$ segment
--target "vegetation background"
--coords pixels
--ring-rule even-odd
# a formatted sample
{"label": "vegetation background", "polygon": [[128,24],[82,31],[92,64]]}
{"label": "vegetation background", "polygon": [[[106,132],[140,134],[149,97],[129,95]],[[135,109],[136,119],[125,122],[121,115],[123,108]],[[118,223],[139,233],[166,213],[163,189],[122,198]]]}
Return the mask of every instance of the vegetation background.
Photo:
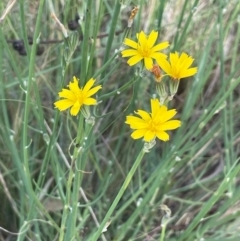
{"label": "vegetation background", "polygon": [[[149,110],[150,104],[149,100],[155,92],[154,77],[149,73],[142,73],[139,80],[133,85],[126,85],[137,72],[137,67],[129,67],[116,51],[121,48],[130,12],[137,5],[139,9],[129,33],[134,38],[137,32],[142,30],[147,33],[156,30],[160,32],[160,41],[170,41],[172,51],[185,52],[194,57],[194,66],[199,67],[196,77],[182,80],[177,94],[169,106],[178,110],[178,117],[182,122],[181,128],[171,134],[170,142],[165,143],[158,141],[155,147],[146,155],[111,217],[110,225],[98,240],[139,240],[150,241],[154,240],[185,241],[202,240],[213,241],[240,240],[240,180],[239,176],[240,130],[240,74],[240,4],[238,0],[158,0],[112,1],[108,0],[68,1],[41,0],[37,1],[24,0],[14,1],[2,0],[0,4],[0,106],[0,240],[59,240],[59,230],[63,217],[63,210],[66,198],[65,194],[68,187],[69,169],[74,138],[76,138],[78,118],[70,116],[68,111],[56,114],[53,104],[58,98],[57,94],[75,75],[83,82],[94,76],[103,87],[98,97],[101,101],[94,110],[95,122],[91,137],[87,142],[88,148],[83,170],[76,225],[66,218],[66,229],[71,227],[75,233],[73,240],[94,240],[93,237],[127,175],[142,146],[142,141],[135,141],[130,137],[131,131],[125,123],[126,115],[139,108]],[[65,73],[62,59],[68,46],[59,26],[51,16],[53,12],[68,30],[69,35],[74,34],[73,29],[79,33],[80,40],[71,58]],[[165,234],[161,236],[162,224],[167,218],[168,222]],[[162,204],[166,205],[171,211],[171,217],[165,215]],[[127,87],[121,91],[122,85]]]}

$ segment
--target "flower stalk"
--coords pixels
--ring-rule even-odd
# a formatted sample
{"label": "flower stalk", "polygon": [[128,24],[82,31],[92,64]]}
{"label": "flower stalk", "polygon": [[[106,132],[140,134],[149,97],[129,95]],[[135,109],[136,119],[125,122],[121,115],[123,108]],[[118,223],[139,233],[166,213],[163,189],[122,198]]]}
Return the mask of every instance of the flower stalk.
{"label": "flower stalk", "polygon": [[143,147],[142,150],[140,152],[133,165],[120,189],[112,204],[105,216],[98,229],[92,238],[91,241],[97,241],[97,240],[103,231],[106,224],[110,219],[110,218],[116,207],[119,201],[123,195],[128,186],[131,181],[133,176],[141,162],[141,161],[144,156],[144,155],[146,152],[145,151]]}
{"label": "flower stalk", "polygon": [[[64,241],[73,240],[76,232],[76,224],[78,212],[78,208],[79,198],[81,183],[83,176],[83,172],[80,170],[84,170],[86,162],[86,148],[85,150],[87,139],[91,139],[91,131],[93,127],[93,122],[84,122],[84,117],[81,113],[79,120],[78,131],[77,136],[75,142],[76,144],[73,153],[71,167],[69,171],[67,187],[66,198],[64,205],[64,208],[62,218],[59,241]],[[80,144],[80,149],[79,147]]]}

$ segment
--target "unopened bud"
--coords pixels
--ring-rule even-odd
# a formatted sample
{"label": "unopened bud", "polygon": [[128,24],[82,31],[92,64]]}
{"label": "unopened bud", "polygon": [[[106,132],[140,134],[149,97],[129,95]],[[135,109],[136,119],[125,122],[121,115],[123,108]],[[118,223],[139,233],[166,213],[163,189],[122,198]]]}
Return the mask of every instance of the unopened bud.
{"label": "unopened bud", "polygon": [[128,27],[130,28],[132,26],[134,17],[135,17],[139,9],[138,7],[134,7],[132,11],[131,12],[130,16],[128,20]]}
{"label": "unopened bud", "polygon": [[165,226],[166,226],[169,221],[170,221],[171,217],[171,210],[167,207],[169,206],[162,204],[164,205],[160,205],[160,209],[164,212],[164,215],[161,221],[162,225]]}
{"label": "unopened bud", "polygon": [[154,74],[156,82],[161,82],[162,74],[161,76],[161,71],[160,67],[156,64],[155,63],[150,71]]}

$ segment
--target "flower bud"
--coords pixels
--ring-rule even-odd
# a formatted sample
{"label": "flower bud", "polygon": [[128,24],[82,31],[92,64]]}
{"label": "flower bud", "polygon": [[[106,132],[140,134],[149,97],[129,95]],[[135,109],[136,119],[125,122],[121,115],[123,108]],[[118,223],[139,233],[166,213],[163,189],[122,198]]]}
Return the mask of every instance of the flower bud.
{"label": "flower bud", "polygon": [[132,11],[131,12],[130,16],[128,20],[128,28],[132,28],[131,27],[133,23],[133,20],[137,13],[139,9],[138,7],[134,7]]}
{"label": "flower bud", "polygon": [[154,74],[156,82],[161,82],[162,74],[161,76],[161,71],[160,67],[156,64],[155,63],[150,71]]}

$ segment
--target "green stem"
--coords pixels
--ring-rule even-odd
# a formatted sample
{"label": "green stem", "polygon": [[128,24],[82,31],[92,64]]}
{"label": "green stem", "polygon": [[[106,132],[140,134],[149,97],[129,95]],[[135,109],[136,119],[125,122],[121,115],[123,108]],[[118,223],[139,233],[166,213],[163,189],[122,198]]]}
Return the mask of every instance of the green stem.
{"label": "green stem", "polygon": [[[114,60],[117,56],[119,54],[118,52],[114,54],[113,54],[104,65],[102,65],[100,69],[96,70],[96,71],[92,77],[93,78],[95,79],[96,78],[101,74],[112,64]],[[112,70],[112,69],[107,73],[110,74],[111,74]],[[120,63],[121,62],[117,63],[120,64]]]}
{"label": "green stem", "polygon": [[[55,114],[54,121],[54,123],[51,136],[48,144],[47,147],[41,167],[39,174],[39,175],[36,186],[40,189],[43,186],[45,178],[44,172],[46,171],[49,164],[50,157],[52,150],[52,149],[55,144],[56,136],[55,132],[56,134],[58,127],[58,121],[60,116],[60,112],[58,110]],[[30,205],[29,212],[27,218],[27,220],[31,219],[34,211],[35,209],[33,208],[35,203],[34,199],[32,199],[32,203]],[[62,88],[65,78],[65,76],[68,66],[68,64],[65,65],[67,66],[62,66],[63,69],[64,67],[64,71],[61,72],[65,74],[62,74],[61,77],[60,84]],[[36,93],[36,97],[38,100],[39,94],[39,93]],[[36,85],[34,82],[34,88],[36,91]],[[38,108],[38,109],[42,109],[40,105]],[[42,127],[42,129],[44,128],[45,130],[45,127]],[[58,226],[56,227],[60,230]],[[39,102],[37,101],[37,103],[41,103]],[[48,213],[49,217],[51,217]],[[43,115],[44,114],[40,115],[43,116]],[[35,36],[34,39],[35,41]]]}
{"label": "green stem", "polygon": [[[74,33],[64,38],[64,46],[62,60],[61,66],[62,68],[62,73],[60,83],[60,87],[62,88],[69,65],[69,63],[78,43],[78,34]],[[56,132],[58,128],[58,121],[60,116],[60,112],[58,111],[57,111],[54,118],[54,123],[52,133],[47,148],[41,168],[38,180],[38,186],[41,188],[45,178],[45,175],[42,173],[46,171],[44,170],[47,170],[47,166],[49,163],[49,156],[50,156],[53,145],[55,145]]]}
{"label": "green stem", "polygon": [[110,217],[115,209],[119,201],[123,195],[129,184],[130,183],[135,172],[141,162],[142,159],[145,153],[144,149],[142,149],[139,154],[133,165],[126,178],[122,186],[114,200],[112,204],[100,225],[98,229],[91,240],[91,241],[95,241],[98,239],[102,232],[107,222],[108,220],[109,222]]}
{"label": "green stem", "polygon": [[25,8],[24,4],[24,0],[21,0],[20,3],[20,13],[21,13],[20,15],[21,25],[23,38],[25,50],[29,58],[30,51],[29,47],[28,38],[26,27],[25,14],[24,8]]}
{"label": "green stem", "polygon": [[130,86],[132,85],[139,80],[139,76],[137,79],[136,76],[133,77],[133,78],[121,87],[120,88],[113,91],[107,94],[103,95],[99,98],[99,101],[104,99],[107,98],[108,98],[118,93],[120,93],[126,89]]}
{"label": "green stem", "polygon": [[[225,69],[224,71],[225,65],[225,61],[224,57],[225,57],[223,44],[224,42],[224,30],[223,17],[222,10],[225,6],[224,5],[224,1],[221,0],[220,3],[218,18],[219,26],[219,43],[220,73],[220,78],[219,76],[222,85],[225,90],[227,91],[228,87],[227,83],[225,76]],[[229,171],[232,165],[230,155],[230,146],[229,133],[230,128],[229,121],[230,123],[229,112],[229,108],[223,108],[222,114],[223,128],[224,149],[226,164],[226,172]],[[232,183],[229,183],[229,193],[233,193],[234,186]],[[228,104],[227,102],[227,106],[230,106],[229,102]]]}
{"label": "green stem", "polygon": [[39,8],[36,26],[36,29],[34,33],[34,39],[31,53],[30,58],[28,81],[28,83],[26,93],[25,107],[24,112],[23,133],[23,144],[22,149],[23,147],[23,153],[24,167],[27,177],[28,175],[29,180],[29,184],[28,191],[32,192],[31,178],[29,169],[28,148],[29,144],[30,146],[30,140],[29,142],[27,137],[28,129],[28,124],[29,116],[31,101],[31,93],[30,95],[33,80],[34,76],[34,70],[36,53],[37,41],[36,41],[38,36],[39,36],[41,24],[41,18],[43,10],[44,0],[41,0],[39,4]]}
{"label": "green stem", "polygon": [[[31,203],[30,207],[31,205],[32,207],[34,202],[40,209],[42,209],[42,205],[41,204],[38,200],[34,192],[31,179],[31,175],[29,167],[29,164],[28,149],[31,144],[31,142],[28,138],[28,124],[29,116],[31,101],[32,96],[30,95],[33,82],[35,69],[34,70],[35,63],[37,43],[37,39],[39,35],[41,27],[41,22],[43,10],[44,2],[46,1],[42,0],[41,0],[39,4],[38,13],[33,40],[32,50],[30,56],[29,65],[28,82],[26,91],[25,106],[24,112],[23,129],[22,149],[23,151],[23,166],[24,174],[27,180],[26,187],[27,192],[30,197]],[[23,1],[21,1],[21,10],[22,16],[21,14],[22,23],[24,28],[25,44],[26,49],[28,49],[26,37],[25,25],[24,20]],[[24,238],[24,234],[20,234],[20,235],[17,240],[21,240]],[[28,219],[32,218],[28,214]],[[33,212],[32,210],[31,213]]]}
{"label": "green stem", "polygon": [[[110,52],[112,45],[116,29],[117,22],[118,20],[118,16],[120,12],[121,6],[120,1],[115,1],[115,6],[113,14],[113,16],[109,33],[107,44],[105,51],[105,55],[103,63],[105,64],[108,60],[109,58]],[[102,74],[101,79],[104,78],[105,74],[105,70]]]}
{"label": "green stem", "polygon": [[164,8],[166,4],[167,1],[165,0],[161,1],[160,0],[160,4],[158,8],[158,26],[157,24],[159,31],[161,29],[161,25],[163,16]]}
{"label": "green stem", "polygon": [[73,177],[74,177],[74,172],[72,166],[71,166],[68,177],[67,186],[66,197],[63,211],[61,224],[60,231],[59,241],[63,241],[64,239],[65,234],[66,222],[70,206],[69,204],[70,204],[71,189]]}
{"label": "green stem", "polygon": [[96,46],[96,42],[98,31],[99,33],[100,23],[102,22],[101,17],[102,19],[104,6],[103,0],[100,0],[99,3],[99,7],[97,17],[96,23],[94,27],[94,31],[93,36],[94,43],[91,45],[90,56],[88,64],[87,73],[87,79],[90,79],[91,77],[92,71],[92,64],[95,57]]}
{"label": "green stem", "polygon": [[85,84],[87,80],[86,77],[87,72],[87,68],[88,60],[87,62],[88,56],[89,38],[91,17],[91,13],[92,9],[91,8],[92,4],[92,0],[88,0],[87,2],[87,6],[85,14],[86,18],[85,22],[83,39],[82,48],[81,68],[80,79],[84,85]]}
{"label": "green stem", "polygon": [[[82,176],[82,172],[76,169],[75,167],[78,167],[77,163],[82,163],[83,150],[79,151],[79,147],[75,147],[74,150],[71,167],[69,173],[67,186],[67,190],[63,213],[62,215],[62,219],[60,232],[59,241],[67,240],[71,240],[72,239],[70,238],[74,236],[76,223],[78,204],[79,194],[79,190],[81,182]],[[78,131],[77,135],[76,140],[75,142],[79,145],[83,144],[84,126],[83,127],[84,120],[83,116],[81,113],[79,120]],[[71,192],[72,188],[73,186],[73,192],[72,190]]]}
{"label": "green stem", "polygon": [[165,224],[161,226],[163,227],[162,228],[161,232],[160,241],[164,241],[165,234],[166,228],[166,224]]}
{"label": "green stem", "polygon": [[69,213],[69,217],[67,225],[68,225],[67,230],[67,234],[65,240],[74,240],[71,238],[75,235],[76,227],[76,223],[78,211],[79,190],[80,188],[82,177],[82,173],[81,169],[85,169],[83,164],[84,160],[84,135],[85,137],[84,119],[82,113],[80,116],[78,128],[78,132],[76,140],[76,144],[79,145],[80,143],[80,147],[78,146],[74,148],[73,159],[75,167],[74,168],[74,177],[72,190],[73,190],[71,194],[71,202],[72,204],[71,209],[71,213]]}

